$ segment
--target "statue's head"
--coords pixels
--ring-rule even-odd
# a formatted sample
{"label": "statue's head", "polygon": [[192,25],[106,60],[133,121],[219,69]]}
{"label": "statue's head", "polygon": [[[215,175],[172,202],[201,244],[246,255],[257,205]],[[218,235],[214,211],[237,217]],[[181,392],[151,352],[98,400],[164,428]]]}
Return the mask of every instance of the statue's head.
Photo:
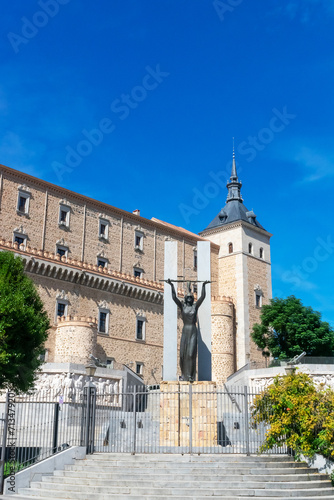
{"label": "statue's head", "polygon": [[191,290],[191,284],[188,280],[187,285],[187,289],[185,294],[185,298],[184,300],[185,304],[189,305],[193,305],[194,301],[194,296]]}
{"label": "statue's head", "polygon": [[193,305],[194,301],[194,295],[191,293],[189,293],[185,295],[185,303],[188,305]]}

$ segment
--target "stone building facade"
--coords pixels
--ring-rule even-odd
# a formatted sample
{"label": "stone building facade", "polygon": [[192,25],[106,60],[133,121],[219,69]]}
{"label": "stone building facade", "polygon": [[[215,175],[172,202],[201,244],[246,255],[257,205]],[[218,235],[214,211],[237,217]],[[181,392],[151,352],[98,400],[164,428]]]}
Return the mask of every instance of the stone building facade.
{"label": "stone building facade", "polygon": [[[52,325],[46,345],[47,362],[86,363],[91,354],[111,366],[115,362],[126,365],[139,375],[150,385],[161,382],[163,351],[163,312],[164,246],[166,240],[178,241],[178,276],[191,280],[196,274],[197,242],[204,239],[211,241],[212,311],[212,363],[214,381],[221,382],[250,360],[263,361],[262,355],[251,342],[249,334],[252,324],[259,319],[261,305],[269,300],[271,292],[270,273],[270,234],[257,222],[255,214],[248,212],[242,203],[234,159],[226,205],[210,225],[199,235],[156,219],[142,218],[138,210],[130,213],[17,171],[0,165],[0,250],[14,252],[24,260],[26,273],[32,278],[44,303]],[[178,319],[178,337],[180,342],[182,320]]]}

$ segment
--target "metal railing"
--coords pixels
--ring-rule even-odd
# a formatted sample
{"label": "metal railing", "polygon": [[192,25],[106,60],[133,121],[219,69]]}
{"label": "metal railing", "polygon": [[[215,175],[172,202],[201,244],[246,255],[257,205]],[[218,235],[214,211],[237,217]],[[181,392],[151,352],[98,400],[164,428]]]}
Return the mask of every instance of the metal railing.
{"label": "metal railing", "polygon": [[[213,383],[208,391],[206,384],[187,384],[163,385],[150,391],[142,386],[132,388],[125,392],[114,394],[99,393],[92,382],[88,382],[81,392],[69,392],[59,396],[59,391],[21,395],[6,393],[0,401],[0,429],[1,443],[0,484],[4,483],[2,478],[73,446],[85,446],[87,453],[99,452],[150,453],[234,453],[247,454],[258,453],[268,427],[263,424],[254,427],[251,420],[252,402],[261,391],[244,387],[236,388],[216,387]],[[275,448],[271,453],[287,453],[287,448]]]}
{"label": "metal railing", "polygon": [[[228,389],[225,385],[209,391],[188,384],[184,386],[177,386],[167,391],[137,388],[119,395],[120,403],[112,406],[102,398],[97,397],[95,420],[95,451],[101,452],[136,453],[239,453],[246,454],[257,453],[264,440],[268,427],[262,424],[255,427],[251,421],[252,401],[261,391],[245,387]],[[286,447],[273,449],[271,453],[287,453]]]}

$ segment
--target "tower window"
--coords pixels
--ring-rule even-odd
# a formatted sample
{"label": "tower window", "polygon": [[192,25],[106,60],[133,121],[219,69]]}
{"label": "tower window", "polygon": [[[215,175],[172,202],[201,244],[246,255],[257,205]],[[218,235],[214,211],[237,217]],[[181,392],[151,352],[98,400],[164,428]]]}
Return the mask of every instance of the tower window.
{"label": "tower window", "polygon": [[67,302],[58,300],[57,303],[57,317],[62,317],[67,315]]}
{"label": "tower window", "polygon": [[18,192],[17,205],[17,212],[20,214],[28,215],[29,211],[29,205],[31,193],[26,190],[26,188],[21,187]]}
{"label": "tower window", "polygon": [[134,268],[134,277],[136,277],[141,278],[143,273],[143,270],[139,268]]}
{"label": "tower window", "polygon": [[107,259],[100,257],[98,257],[97,260],[97,266],[100,267],[105,268],[107,267],[107,263],[108,263]]}
{"label": "tower window", "polygon": [[108,334],[109,324],[109,309],[99,308],[98,323],[98,333],[107,334]]}
{"label": "tower window", "polygon": [[259,256],[262,260],[264,257],[264,252],[262,246],[259,251]]}
{"label": "tower window", "polygon": [[24,238],[20,236],[15,236],[14,239],[15,242],[19,244],[18,245],[24,244],[25,242],[25,238]]}
{"label": "tower window", "polygon": [[193,259],[193,266],[196,271],[197,268],[197,250],[194,250]]}
{"label": "tower window", "polygon": [[141,362],[136,362],[136,374],[138,375],[142,375],[143,373],[143,363]]}
{"label": "tower window", "polygon": [[100,218],[99,221],[99,239],[104,240],[104,241],[108,240],[108,235],[109,223],[107,220]]}
{"label": "tower window", "polygon": [[137,317],[136,320],[136,340],[140,340],[144,341],[145,339],[145,318],[143,317]]}
{"label": "tower window", "polygon": [[23,245],[25,249],[27,242],[27,235],[26,235],[21,232],[14,232],[13,238],[13,242],[16,242],[20,248],[20,245]]}
{"label": "tower window", "polygon": [[67,228],[69,228],[70,218],[70,207],[66,206],[60,205],[59,212],[59,226]]}
{"label": "tower window", "polygon": [[62,257],[65,256],[67,259],[68,253],[68,248],[64,246],[58,245],[56,245],[56,254],[59,254],[61,258]]}
{"label": "tower window", "polygon": [[249,255],[250,254],[252,254],[253,248],[252,243],[249,243],[248,248]]}
{"label": "tower window", "polygon": [[102,333],[106,333],[106,320],[107,314],[104,312],[100,312],[99,319],[99,332]]}
{"label": "tower window", "polygon": [[135,231],[135,238],[134,242],[135,250],[143,251],[143,240],[144,236],[142,232],[138,231]]}
{"label": "tower window", "polygon": [[229,243],[228,246],[228,250],[229,254],[233,253],[233,243]]}
{"label": "tower window", "polygon": [[26,210],[27,198],[21,195],[19,196],[18,205],[18,211],[24,213],[26,213]]}

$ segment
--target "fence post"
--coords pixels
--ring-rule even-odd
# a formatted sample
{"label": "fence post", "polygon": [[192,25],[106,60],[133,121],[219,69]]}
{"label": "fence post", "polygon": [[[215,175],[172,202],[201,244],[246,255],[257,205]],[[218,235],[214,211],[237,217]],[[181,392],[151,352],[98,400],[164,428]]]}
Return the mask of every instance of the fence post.
{"label": "fence post", "polygon": [[133,399],[133,430],[134,428],[133,435],[133,448],[132,455],[135,455],[136,451],[136,386],[134,386]]}
{"label": "fence post", "polygon": [[189,387],[189,453],[192,454],[192,385],[190,382]]}
{"label": "fence post", "polygon": [[249,430],[249,421],[248,402],[248,390],[247,386],[244,386],[244,392],[245,408],[244,415],[245,421],[245,425],[244,429],[245,433],[246,449],[246,453],[248,457],[250,455]]}
{"label": "fence post", "polygon": [[52,450],[53,448],[53,453],[56,453],[57,449],[58,435],[58,428],[59,408],[59,403],[55,403],[54,408],[54,414],[53,433],[53,443]]}
{"label": "fence post", "polygon": [[4,423],[2,439],[1,457],[0,468],[0,491],[2,495],[3,493],[4,481],[4,474],[5,458],[7,439],[8,419],[9,397],[9,392],[7,392],[6,395],[6,400],[5,407],[4,418],[1,419]]}

